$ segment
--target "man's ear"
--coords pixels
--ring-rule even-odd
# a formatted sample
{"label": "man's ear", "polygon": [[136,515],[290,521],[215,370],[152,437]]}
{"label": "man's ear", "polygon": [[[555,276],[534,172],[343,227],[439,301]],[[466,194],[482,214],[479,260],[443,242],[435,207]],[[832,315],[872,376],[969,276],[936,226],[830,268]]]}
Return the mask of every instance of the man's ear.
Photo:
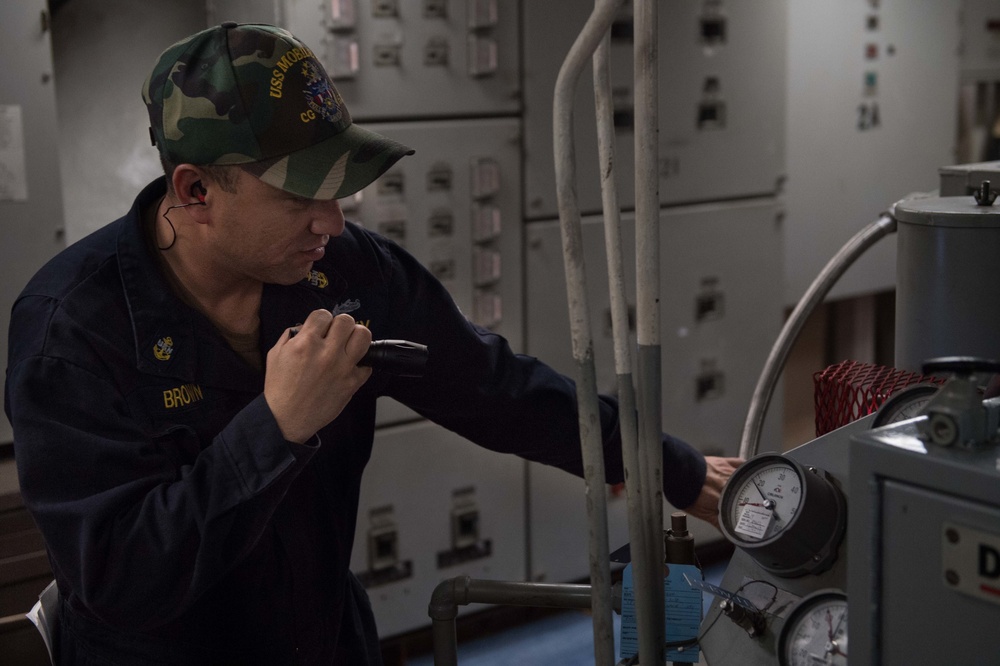
{"label": "man's ear", "polygon": [[189,164],[181,164],[175,168],[172,177],[173,190],[178,204],[203,204],[207,192],[203,184],[204,175],[199,167]]}

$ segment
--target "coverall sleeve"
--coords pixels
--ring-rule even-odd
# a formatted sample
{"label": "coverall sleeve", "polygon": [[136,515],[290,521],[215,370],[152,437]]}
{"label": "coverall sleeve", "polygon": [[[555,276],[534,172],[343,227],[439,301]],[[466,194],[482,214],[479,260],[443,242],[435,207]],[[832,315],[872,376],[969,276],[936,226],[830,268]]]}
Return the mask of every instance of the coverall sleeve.
{"label": "coverall sleeve", "polygon": [[[428,418],[486,448],[561,468],[578,476],[583,476],[575,382],[534,357],[513,353],[504,337],[470,323],[438,281],[405,252],[394,252],[395,264],[392,284],[393,318],[400,337],[426,344],[430,352],[424,380],[399,379],[390,386],[390,394]],[[706,477],[705,456],[686,443],[667,434],[662,435],[664,495],[674,507],[685,508],[696,500]],[[618,483],[624,480],[617,401],[608,395],[598,397],[607,483]]]}

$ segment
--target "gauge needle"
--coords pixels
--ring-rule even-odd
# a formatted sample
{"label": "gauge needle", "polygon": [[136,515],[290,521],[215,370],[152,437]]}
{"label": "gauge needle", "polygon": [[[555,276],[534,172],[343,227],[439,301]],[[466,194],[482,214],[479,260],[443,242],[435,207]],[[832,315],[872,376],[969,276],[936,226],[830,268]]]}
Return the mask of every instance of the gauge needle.
{"label": "gauge needle", "polygon": [[777,514],[775,510],[775,505],[774,501],[767,499],[764,495],[760,487],[756,482],[757,481],[752,481],[752,483],[761,497],[763,501],[763,507],[771,511],[773,519],[780,521],[781,519]]}
{"label": "gauge needle", "polygon": [[828,610],[827,615],[827,622],[829,629],[829,647],[828,652],[846,657],[847,657],[847,654],[841,651],[839,645],[834,637],[836,636],[840,629],[847,614],[841,614],[835,629],[832,625],[832,615]]}

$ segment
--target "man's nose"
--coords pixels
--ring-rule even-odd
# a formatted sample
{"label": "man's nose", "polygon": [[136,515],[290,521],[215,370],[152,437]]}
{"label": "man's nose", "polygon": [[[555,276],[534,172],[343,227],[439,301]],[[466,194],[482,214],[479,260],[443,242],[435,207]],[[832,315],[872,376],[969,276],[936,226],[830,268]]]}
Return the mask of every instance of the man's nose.
{"label": "man's nose", "polygon": [[315,213],[311,223],[310,230],[317,235],[339,236],[343,232],[344,226],[344,218],[343,213],[337,200],[330,200],[328,201],[316,201],[314,207]]}

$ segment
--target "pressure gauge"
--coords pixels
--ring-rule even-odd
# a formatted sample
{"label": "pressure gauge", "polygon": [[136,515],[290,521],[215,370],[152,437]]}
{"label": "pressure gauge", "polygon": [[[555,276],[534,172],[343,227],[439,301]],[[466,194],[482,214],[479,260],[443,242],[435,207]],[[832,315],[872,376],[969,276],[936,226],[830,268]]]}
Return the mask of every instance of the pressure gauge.
{"label": "pressure gauge", "polygon": [[814,592],[801,599],[790,612],[779,635],[778,650],[779,665],[784,666],[845,666],[848,662],[848,612],[846,595],[840,590],[828,589]]}
{"label": "pressure gauge", "polygon": [[872,422],[872,428],[893,424],[919,416],[923,409],[937,392],[940,386],[930,384],[916,384],[893,394],[882,404]]}
{"label": "pressure gauge", "polygon": [[743,550],[765,569],[779,576],[793,577],[811,573],[817,574],[827,569],[836,558],[837,549],[846,527],[846,502],[841,492],[825,472],[814,467],[807,467],[784,455],[766,452],[746,462],[734,472],[723,490],[720,501],[720,528],[727,539]]}

